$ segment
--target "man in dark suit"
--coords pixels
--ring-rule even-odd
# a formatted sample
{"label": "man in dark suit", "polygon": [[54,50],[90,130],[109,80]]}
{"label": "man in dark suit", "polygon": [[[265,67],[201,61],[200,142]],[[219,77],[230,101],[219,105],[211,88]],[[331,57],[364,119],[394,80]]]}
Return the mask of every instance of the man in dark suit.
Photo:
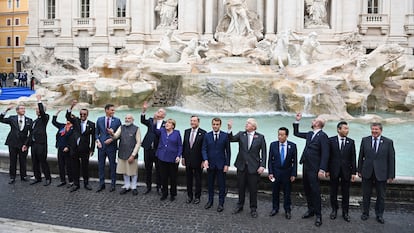
{"label": "man in dark suit", "polygon": [[8,135],[6,140],[5,145],[8,145],[10,162],[9,171],[10,179],[9,184],[14,184],[16,176],[17,159],[19,159],[20,175],[21,181],[27,181],[26,178],[27,175],[26,172],[27,151],[22,151],[23,145],[27,140],[32,123],[32,119],[25,116],[25,107],[22,105],[18,105],[16,108],[17,115],[13,115],[9,117],[5,117],[8,111],[12,109],[12,106],[9,106],[4,112],[0,114],[0,122],[10,125],[10,131]]}
{"label": "man in dark suit", "polygon": [[115,109],[114,105],[110,104],[107,104],[104,109],[105,109],[105,116],[97,118],[95,135],[96,143],[98,150],[99,182],[99,186],[96,192],[100,192],[105,189],[105,166],[106,158],[108,157],[110,168],[111,185],[110,192],[115,191],[116,179],[116,152],[118,148],[117,141],[113,139],[108,130],[111,129],[115,132],[121,126],[121,122],[119,118],[114,117]]}
{"label": "man in dark suit", "polygon": [[161,127],[165,127],[165,123],[164,119],[166,115],[166,111],[162,108],[158,109],[153,118],[151,117],[146,120],[145,115],[148,105],[145,101],[142,108],[141,123],[147,126],[147,132],[141,144],[144,149],[144,158],[146,178],[146,183],[147,189],[143,194],[147,194],[151,191],[152,179],[152,172],[154,162],[155,164],[155,168],[157,189],[157,193],[161,196],[161,180],[159,167],[159,163],[158,159],[155,154],[158,146],[159,138],[154,131],[161,128]]}
{"label": "man in dark suit", "polygon": [[297,175],[297,149],[296,144],[292,142],[287,140],[289,134],[289,130],[285,127],[281,127],[278,131],[278,141],[272,142],[270,146],[268,167],[269,171],[269,179],[273,182],[272,189],[272,211],[270,212],[270,216],[273,216],[277,214],[279,210],[279,196],[280,188],[282,185],[284,192],[284,201],[285,219],[291,219],[291,182],[294,182]]}
{"label": "man in dark suit", "polygon": [[363,204],[363,212],[361,218],[364,221],[368,219],[369,215],[370,202],[373,186],[375,186],[377,196],[375,208],[376,220],[383,225],[385,222],[383,218],[386,183],[391,183],[395,177],[395,152],[392,140],[383,136],[382,133],[383,128],[381,123],[371,123],[371,136],[364,137],[361,142],[358,164],[358,176],[362,178]]}
{"label": "man in dark suit", "polygon": [[232,121],[229,121],[228,125],[229,137],[230,142],[238,142],[239,146],[239,151],[235,163],[237,170],[238,191],[239,199],[236,207],[233,212],[234,215],[242,211],[244,206],[246,186],[249,191],[251,215],[253,218],[257,218],[257,187],[260,176],[263,172],[266,166],[266,159],[267,153],[266,148],[266,144],[264,136],[256,131],[257,127],[256,119],[250,118],[246,120],[245,131],[240,131],[235,135],[231,132],[232,128]]}
{"label": "man in dark suit", "polygon": [[66,119],[72,123],[73,127],[73,131],[72,138],[70,141],[71,150],[72,168],[73,173],[74,185],[70,191],[71,192],[77,191],[80,187],[80,170],[82,170],[83,181],[84,183],[84,188],[88,190],[93,190],[89,184],[89,158],[93,155],[95,146],[95,123],[87,119],[89,111],[83,107],[80,111],[80,116],[79,118],[72,115],[72,110],[76,105],[78,101],[74,100],[71,105],[66,114]]}
{"label": "man in dark suit", "polygon": [[322,130],[326,121],[320,118],[315,118],[312,122],[311,128],[312,126],[313,131],[305,132],[299,132],[299,122],[303,116],[299,112],[296,116],[296,121],[293,125],[294,131],[294,135],[301,138],[306,139],[306,144],[300,160],[300,164],[303,164],[303,177],[304,191],[306,196],[308,211],[301,218],[309,218],[316,215],[315,226],[322,226],[321,203],[320,184],[318,178],[323,179],[327,170],[329,155],[329,145],[328,136]]}
{"label": "man in dark suit", "polygon": [[220,130],[222,122],[220,118],[212,118],[212,131],[204,135],[202,146],[203,167],[207,169],[208,177],[208,191],[209,197],[208,201],[205,206],[205,209],[208,209],[212,207],[214,198],[214,187],[215,179],[217,176],[217,181],[219,189],[219,203],[217,209],[218,212],[222,212],[224,209],[225,191],[225,175],[230,165],[230,160],[231,156],[230,145],[227,133]]}
{"label": "man in dark suit", "polygon": [[27,150],[31,146],[32,165],[35,178],[31,185],[41,182],[41,169],[46,179],[44,185],[45,186],[51,185],[51,177],[49,165],[47,161],[47,148],[48,150],[47,142],[47,134],[46,129],[50,116],[46,114],[45,109],[41,101],[41,96],[37,94],[38,106],[36,109],[37,119],[33,121],[31,130],[28,138],[24,146],[23,145],[23,150]]}
{"label": "man in dark suit", "polygon": [[349,197],[350,181],[355,182],[356,170],[356,153],[354,140],[347,137],[349,130],[348,122],[342,121],[337,124],[337,129],[338,135],[329,138],[330,153],[327,176],[330,176],[330,198],[332,210],[330,217],[332,219],[336,219],[337,215],[338,205],[337,195],[339,185],[341,185],[342,201],[342,215],[345,221],[350,222],[349,209]]}
{"label": "man in dark suit", "polygon": [[[190,120],[190,124],[191,128],[185,130],[184,135],[183,144],[182,161],[182,165],[186,167],[187,189],[187,193],[188,197],[186,202],[190,204],[193,200],[193,197],[195,197],[194,204],[198,204],[200,202],[201,190],[202,160],[202,146],[204,135],[207,132],[203,129],[199,128],[200,120],[198,116],[192,116]],[[195,181],[195,195],[193,195],[193,178]]]}

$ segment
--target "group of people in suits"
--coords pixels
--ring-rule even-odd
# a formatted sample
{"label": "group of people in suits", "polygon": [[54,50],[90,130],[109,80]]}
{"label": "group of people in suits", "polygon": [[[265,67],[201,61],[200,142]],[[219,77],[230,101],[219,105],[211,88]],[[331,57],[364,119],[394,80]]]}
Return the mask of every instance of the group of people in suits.
{"label": "group of people in suits", "polygon": [[[134,124],[134,119],[131,114],[127,114],[124,125],[115,115],[115,106],[109,103],[104,107],[105,115],[97,119],[96,124],[88,119],[88,109],[81,108],[79,117],[74,116],[72,111],[78,102],[74,100],[66,113],[66,123],[57,122],[58,111],[53,117],[52,123],[58,130],[56,136],[60,181],[59,187],[67,184],[66,179],[67,175],[72,192],[80,189],[80,172],[82,172],[85,189],[90,190],[88,170],[89,157],[93,155],[95,146],[98,150],[99,184],[97,192],[105,190],[105,164],[108,157],[110,172],[111,184],[109,192],[115,191],[116,173],[124,175],[124,185],[120,193],[124,194],[131,190],[137,196],[137,162],[139,147],[144,148],[146,194],[151,193],[153,167],[155,163],[155,180],[157,192],[163,202],[170,194],[170,200],[174,201],[177,194],[177,172],[180,161],[185,166],[187,185],[187,203],[199,204],[201,195],[201,180],[203,168],[207,170],[208,184],[208,200],[204,208],[209,209],[213,206],[215,182],[219,190],[217,212],[223,212],[226,193],[226,174],[229,170],[231,157],[230,142],[238,142],[238,151],[234,165],[237,169],[238,201],[232,213],[237,214],[244,210],[246,188],[249,193],[250,215],[257,219],[257,190],[260,177],[268,165],[268,177],[272,184],[272,209],[269,215],[274,217],[279,211],[279,192],[283,189],[283,206],[286,218],[291,219],[291,185],[297,178],[297,145],[288,139],[289,131],[286,127],[280,127],[277,132],[277,140],[270,143],[268,155],[264,135],[257,132],[258,124],[254,118],[247,119],[244,130],[232,134],[232,121],[227,122],[227,132],[221,130],[222,120],[216,117],[211,120],[212,130],[208,132],[200,127],[200,117],[190,116],[190,128],[186,129],[182,139],[180,131],[175,129],[177,122],[173,119],[164,120],[167,112],[162,107],[156,111],[153,117],[146,119],[147,102],[142,106],[141,123],[147,126],[147,132],[142,141],[139,127]],[[350,185],[358,176],[362,178],[363,204],[362,220],[369,219],[369,209],[373,186],[376,188],[377,198],[375,209],[376,221],[384,223],[383,215],[386,183],[392,182],[395,177],[395,152],[392,140],[382,136],[382,125],[378,123],[371,123],[371,135],[362,139],[357,166],[356,159],[355,141],[348,137],[349,129],[347,122],[342,121],[337,124],[337,135],[329,138],[323,130],[325,120],[316,117],[312,122],[312,130],[307,132],[299,132],[299,123],[302,117],[299,112],[293,125],[294,136],[307,140],[299,163],[303,165],[303,186],[308,209],[302,218],[310,218],[316,215],[315,226],[322,226],[320,180],[329,177],[330,183],[331,219],[336,219],[339,207],[337,198],[339,186],[342,193],[342,217],[349,223],[349,193]],[[31,184],[41,183],[41,170],[46,178],[45,186],[50,185],[51,181],[50,171],[47,161],[47,141],[46,128],[49,118],[38,94],[37,120],[33,120],[25,116],[25,107],[20,105],[15,108],[17,114],[9,117],[4,116],[12,107],[8,107],[0,116],[0,122],[10,125],[11,129],[5,143],[9,146],[10,162],[10,184],[15,183],[17,160],[20,164],[20,179],[26,181],[26,165],[27,151],[30,146],[35,180]],[[118,166],[116,157],[118,153]]]}
{"label": "group of people in suits", "polygon": [[306,139],[306,143],[300,161],[303,166],[303,182],[308,210],[301,218],[309,218],[316,215],[315,226],[322,226],[321,201],[320,185],[319,180],[329,176],[330,182],[330,198],[332,210],[330,215],[330,219],[336,219],[339,206],[337,198],[338,191],[338,187],[341,186],[342,198],[342,215],[345,221],[350,222],[349,211],[349,196],[350,182],[354,182],[357,174],[362,180],[363,211],[361,217],[363,221],[369,219],[369,211],[373,185],[375,185],[377,196],[375,208],[376,221],[382,224],[386,223],[383,218],[386,183],[391,183],[395,177],[395,152],[392,140],[382,135],[382,123],[371,123],[371,135],[363,138],[361,143],[358,160],[358,165],[356,165],[356,160],[355,141],[347,136],[349,132],[349,127],[346,121],[339,122],[337,126],[337,135],[329,138],[323,130],[325,122],[322,118],[315,118],[312,122],[312,131],[304,132],[299,132],[299,123],[302,117],[299,112],[293,125],[295,136]]}

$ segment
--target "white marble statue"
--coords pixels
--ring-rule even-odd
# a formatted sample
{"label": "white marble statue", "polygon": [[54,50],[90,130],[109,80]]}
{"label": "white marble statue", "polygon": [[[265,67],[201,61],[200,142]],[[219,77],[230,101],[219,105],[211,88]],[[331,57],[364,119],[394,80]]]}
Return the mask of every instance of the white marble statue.
{"label": "white marble statue", "polygon": [[273,41],[272,50],[271,65],[276,64],[280,67],[278,68],[283,68],[291,63],[291,58],[289,52],[289,38],[291,33],[289,29],[286,31],[281,33],[277,35],[277,37],[275,41]]}
{"label": "white marble statue", "polygon": [[303,41],[300,47],[298,52],[300,65],[307,65],[312,63],[313,59],[313,54],[314,52],[323,53],[320,49],[320,44],[318,40],[317,41],[318,34],[315,32],[310,32],[307,37],[300,37],[291,32],[291,34],[294,38],[298,40]]}
{"label": "white marble statue", "polygon": [[171,44],[171,42],[173,34],[173,30],[169,29],[166,29],[163,36],[160,39],[159,45],[157,47],[147,50],[145,50],[142,56],[142,58],[151,58],[156,59],[162,61],[167,61],[167,59],[174,55],[174,50]]}
{"label": "white marble statue", "polygon": [[305,27],[307,28],[328,27],[329,27],[328,22],[327,15],[327,0],[307,0],[305,1],[306,7],[306,11],[308,15],[305,19]]}
{"label": "white marble statue", "polygon": [[192,61],[201,61],[201,57],[199,53],[201,51],[207,51],[208,49],[208,40],[206,44],[202,41],[201,41],[196,37],[192,38],[190,41],[186,42],[177,37],[178,36],[173,36],[173,39],[183,46],[184,47],[177,49],[182,52],[180,58],[179,62],[184,63],[188,63]]}
{"label": "white marble statue", "polygon": [[178,0],[158,0],[158,3],[156,7],[155,6],[155,11],[159,13],[160,19],[160,23],[157,27],[157,29],[164,29],[168,28],[175,29],[177,28],[177,12]]}
{"label": "white marble statue", "polygon": [[252,33],[253,31],[250,25],[250,23],[247,14],[248,8],[247,10],[246,0],[224,0],[223,4],[224,4],[226,10],[226,14],[231,18],[230,23],[227,29],[227,33],[229,34],[242,35],[246,35],[246,33]]}

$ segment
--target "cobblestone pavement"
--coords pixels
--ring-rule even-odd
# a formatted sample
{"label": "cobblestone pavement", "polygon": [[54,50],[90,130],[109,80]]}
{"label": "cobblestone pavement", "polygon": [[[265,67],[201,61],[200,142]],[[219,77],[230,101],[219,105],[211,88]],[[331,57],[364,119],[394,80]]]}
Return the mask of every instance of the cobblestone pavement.
{"label": "cobblestone pavement", "polygon": [[[259,193],[258,209],[259,217],[255,219],[251,218],[247,198],[244,211],[236,215],[230,214],[237,201],[235,194],[229,191],[225,204],[223,212],[218,213],[216,209],[218,201],[216,196],[213,208],[207,210],[203,209],[207,199],[205,189],[202,195],[200,204],[185,204],[186,194],[184,188],[180,188],[176,200],[172,202],[168,199],[161,202],[155,191],[143,196],[144,186],[140,184],[138,196],[132,196],[131,191],[125,195],[118,194],[122,186],[117,186],[117,191],[110,193],[107,184],[107,189],[100,193],[95,192],[97,185],[96,181],[90,182],[95,190],[89,191],[82,188],[73,194],[65,187],[56,187],[58,180],[53,178],[52,185],[45,187],[41,183],[30,187],[28,182],[17,181],[12,185],[8,184],[8,175],[0,172],[0,218],[26,221],[99,231],[120,232],[243,232],[339,232],[373,232],[377,233],[386,232],[414,232],[414,203],[407,203],[386,201],[385,224],[380,224],[375,221],[374,210],[367,221],[360,220],[359,198],[353,198],[353,205],[350,211],[351,223],[344,222],[339,213],[337,220],[329,220],[329,200],[323,199],[323,225],[319,227],[314,226],[314,219],[301,219],[301,216],[306,210],[303,198],[295,194],[293,200],[292,219],[286,221],[283,211],[274,217],[268,217],[271,207],[270,193]],[[5,225],[1,223],[0,232],[11,232]],[[33,224],[29,226],[26,232],[33,231]],[[19,224],[20,228],[25,226]]]}

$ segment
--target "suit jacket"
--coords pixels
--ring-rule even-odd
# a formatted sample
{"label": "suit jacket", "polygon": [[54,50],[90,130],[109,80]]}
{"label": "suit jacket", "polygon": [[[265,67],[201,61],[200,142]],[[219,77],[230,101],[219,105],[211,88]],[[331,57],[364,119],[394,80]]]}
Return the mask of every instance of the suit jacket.
{"label": "suit jacket", "polygon": [[[141,114],[141,123],[147,126],[147,132],[141,144],[142,147],[146,150],[153,148],[155,148],[155,150],[158,146],[159,138],[155,132],[157,126],[156,122],[154,125],[154,119],[151,117],[147,119],[145,119],[145,115],[143,114]],[[165,127],[165,121],[162,121],[161,127]]]}
{"label": "suit jacket", "polygon": [[70,140],[72,136],[73,132],[73,125],[68,132],[66,132],[62,137],[61,133],[61,129],[62,131],[64,127],[65,129],[66,124],[61,123],[57,121],[57,117],[55,114],[52,118],[52,123],[58,130],[56,134],[56,140],[55,147],[58,148],[62,148],[62,149],[66,147],[70,148]]}
{"label": "suit jacket", "polygon": [[155,132],[160,139],[156,153],[156,155],[158,159],[164,162],[175,163],[176,156],[177,157],[182,157],[182,140],[180,132],[177,130],[173,130],[171,134],[167,135],[167,132],[165,128],[161,127],[161,128],[156,130]]}
{"label": "suit jacket", "polygon": [[81,119],[77,117],[72,116],[71,112],[67,110],[66,115],[66,119],[72,123],[73,125],[73,132],[72,137],[70,140],[70,145],[72,149],[73,152],[75,152],[83,154],[88,154],[94,152],[95,146],[95,132],[96,130],[95,123],[91,121],[87,120],[85,130],[82,134],[81,121]]}
{"label": "suit jacket", "polygon": [[39,144],[43,144],[47,145],[47,134],[46,130],[47,124],[49,120],[49,114],[46,114],[42,103],[38,103],[39,113],[40,113],[37,119],[35,119],[32,123],[32,130],[31,130],[27,141],[25,145],[30,146],[34,144],[34,143]]}
{"label": "suit jacket", "polygon": [[252,174],[257,173],[257,169],[260,167],[266,168],[266,161],[267,154],[265,138],[262,134],[256,132],[253,136],[253,140],[252,140],[250,149],[248,149],[248,136],[246,131],[241,131],[234,135],[229,132],[229,138],[230,142],[239,142],[239,149],[235,163],[235,167],[240,171],[244,171],[246,165],[248,165],[248,173]]}
{"label": "suit jacket", "polygon": [[24,145],[28,138],[28,136],[30,132],[32,124],[32,119],[28,117],[25,116],[25,120],[23,130],[20,130],[18,122],[18,117],[17,115],[13,115],[9,117],[5,117],[5,116],[2,112],[0,115],[0,122],[10,125],[10,131],[4,144],[10,147],[22,148],[23,144]]}
{"label": "suit jacket", "polygon": [[182,156],[185,160],[185,164],[187,167],[194,168],[201,168],[201,164],[203,160],[202,155],[202,147],[204,136],[206,133],[206,131],[200,128],[198,128],[192,147],[190,147],[190,138],[192,129],[190,128],[191,129],[186,129],[184,133],[183,144],[183,149]]}
{"label": "suit jacket", "polygon": [[276,177],[288,176],[288,177],[292,176],[297,177],[297,147],[295,143],[287,141],[287,151],[285,150],[285,159],[283,165],[281,163],[279,144],[279,140],[271,143],[269,151],[268,170],[268,174],[272,174]]}
{"label": "suit jacket", "polygon": [[[95,138],[97,140],[99,140],[102,146],[101,150],[112,151],[110,152],[116,151],[118,147],[117,144],[117,140],[113,140],[108,146],[104,143],[107,139],[112,138],[112,136],[108,134],[106,127],[105,116],[103,116],[98,118],[96,123]],[[111,120],[110,127],[115,133],[119,126],[121,126],[121,122],[119,118],[115,117],[112,117]]]}
{"label": "suit jacket", "polygon": [[342,169],[343,176],[347,178],[347,179],[351,179],[351,175],[353,174],[355,175],[357,170],[356,167],[356,153],[354,140],[346,137],[345,142],[345,146],[340,151],[338,139],[338,136],[334,136],[329,138],[329,145],[330,149],[329,162],[328,170],[330,173],[331,178],[335,179],[338,178],[340,172]]}
{"label": "suit jacket", "polygon": [[315,135],[312,140],[313,131],[305,132],[299,132],[299,123],[293,123],[294,133],[295,136],[306,139],[306,144],[300,160],[300,164],[306,164],[307,168],[316,173],[320,170],[327,171],[328,168],[329,152],[328,136],[321,130]]}
{"label": "suit jacket", "polygon": [[380,137],[377,153],[372,147],[372,136],[369,136],[362,139],[361,143],[359,156],[358,163],[358,172],[362,174],[362,178],[370,179],[374,171],[375,176],[378,181],[385,181],[391,178],[395,178],[395,152],[392,140],[383,136]]}
{"label": "suit jacket", "polygon": [[209,164],[209,169],[217,169],[222,170],[226,166],[230,166],[231,153],[230,144],[228,138],[228,134],[222,131],[219,132],[218,140],[214,142],[214,135],[213,131],[205,134],[203,139],[202,148],[202,154],[203,160],[207,160]]}

